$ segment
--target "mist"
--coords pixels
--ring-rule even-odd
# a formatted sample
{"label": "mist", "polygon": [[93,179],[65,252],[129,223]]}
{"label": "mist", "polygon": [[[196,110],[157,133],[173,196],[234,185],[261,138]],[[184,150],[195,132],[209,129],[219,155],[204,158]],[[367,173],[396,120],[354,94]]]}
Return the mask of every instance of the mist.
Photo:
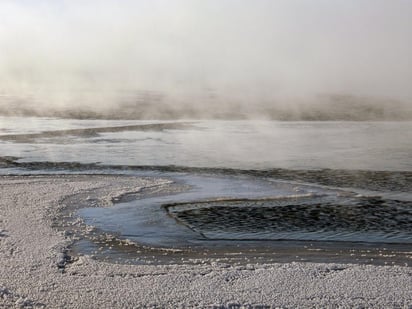
{"label": "mist", "polygon": [[50,116],[125,118],[242,118],[305,119],[412,119],[412,2],[408,0],[299,0],[211,0],[207,1],[171,0],[124,1],[4,0],[0,2],[0,113],[8,115],[23,114]]}

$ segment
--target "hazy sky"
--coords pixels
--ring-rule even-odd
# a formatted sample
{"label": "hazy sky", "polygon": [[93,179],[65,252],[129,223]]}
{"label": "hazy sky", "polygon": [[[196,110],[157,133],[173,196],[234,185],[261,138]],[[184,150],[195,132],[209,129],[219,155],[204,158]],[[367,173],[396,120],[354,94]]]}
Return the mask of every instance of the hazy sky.
{"label": "hazy sky", "polygon": [[408,0],[159,0],[132,1],[75,0],[0,0],[0,93],[11,93],[59,91],[73,91],[77,89],[104,89],[108,91],[153,89],[173,93],[200,93],[212,90],[230,96],[246,93],[259,96],[298,95],[325,93],[344,93],[412,99],[412,1]]}

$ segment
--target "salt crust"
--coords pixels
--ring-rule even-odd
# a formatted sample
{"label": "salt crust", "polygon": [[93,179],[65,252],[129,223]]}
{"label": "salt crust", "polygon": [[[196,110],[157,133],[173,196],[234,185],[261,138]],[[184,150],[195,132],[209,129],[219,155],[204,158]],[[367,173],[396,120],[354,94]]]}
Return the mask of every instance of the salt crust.
{"label": "salt crust", "polygon": [[61,175],[57,176],[4,176],[0,178],[0,307],[49,308],[139,308],[143,307],[172,308],[258,308],[333,307],[348,308],[359,307],[382,308],[412,308],[412,271],[411,267],[301,263],[271,264],[256,264],[237,266],[212,262],[201,265],[118,265],[95,260],[89,256],[82,256],[73,263],[67,265],[63,273],[58,265],[64,261],[63,250],[72,241],[70,237],[52,227],[52,217],[58,210],[64,197],[92,189],[106,189],[108,199],[129,191],[135,192],[142,187],[154,185],[160,180],[122,176],[85,175]]}

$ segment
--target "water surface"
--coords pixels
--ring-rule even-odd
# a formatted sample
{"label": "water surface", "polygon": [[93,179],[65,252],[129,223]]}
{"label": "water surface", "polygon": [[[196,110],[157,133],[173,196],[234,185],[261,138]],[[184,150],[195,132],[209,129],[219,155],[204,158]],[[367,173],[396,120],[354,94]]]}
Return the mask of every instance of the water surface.
{"label": "water surface", "polygon": [[[285,250],[291,254],[291,244],[304,243],[303,247],[330,245],[334,248],[344,245],[348,253],[351,247],[363,248],[372,246],[379,252],[392,246],[406,253],[412,241],[412,122],[289,122],[267,121],[125,121],[79,120],[40,118],[0,117],[0,174],[64,173],[111,173],[169,179],[175,186],[176,191],[167,189],[161,195],[142,194],[134,199],[115,203],[113,207],[105,208],[87,207],[87,201],[76,200],[83,205],[77,214],[102,234],[116,235],[116,239],[129,241],[150,248],[195,248],[219,251],[252,248],[256,254],[258,248],[272,248],[264,254]],[[84,239],[77,244],[80,251],[88,252],[98,244]],[[108,256],[115,254],[106,250],[99,248]]]}

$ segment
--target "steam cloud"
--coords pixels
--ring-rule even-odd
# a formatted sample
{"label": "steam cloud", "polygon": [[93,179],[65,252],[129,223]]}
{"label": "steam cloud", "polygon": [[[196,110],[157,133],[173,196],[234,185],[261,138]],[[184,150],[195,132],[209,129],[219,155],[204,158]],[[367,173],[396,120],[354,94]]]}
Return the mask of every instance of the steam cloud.
{"label": "steam cloud", "polygon": [[43,115],[57,112],[80,111],[84,115],[98,116],[119,115],[141,118],[154,117],[216,117],[267,116],[271,118],[322,118],[322,111],[326,111],[325,118],[356,118],[355,114],[369,112],[358,118],[412,118],[412,2],[408,0],[261,0],[254,1],[238,0],[143,0],[139,1],[89,0],[43,0],[2,0],[0,6],[0,113],[35,113]]}

